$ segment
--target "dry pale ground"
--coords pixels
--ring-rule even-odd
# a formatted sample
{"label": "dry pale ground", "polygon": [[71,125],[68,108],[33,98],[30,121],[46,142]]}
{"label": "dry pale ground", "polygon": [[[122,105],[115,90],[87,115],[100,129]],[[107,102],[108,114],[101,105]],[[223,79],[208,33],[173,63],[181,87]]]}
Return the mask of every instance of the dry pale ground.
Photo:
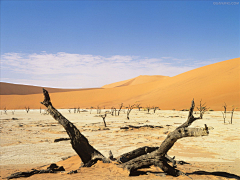
{"label": "dry pale ground", "polygon": [[[8,110],[6,115],[1,111],[0,135],[1,155],[0,163],[1,171],[0,178],[5,178],[14,172],[31,170],[31,168],[47,168],[39,166],[47,165],[58,162],[57,165],[63,165],[66,170],[65,172],[54,174],[40,174],[32,176],[26,179],[125,179],[129,180],[134,179],[234,179],[240,179],[240,153],[239,149],[240,145],[240,111],[234,112],[233,124],[229,124],[230,117],[230,113],[227,113],[227,123],[223,123],[222,113],[220,111],[206,112],[203,119],[193,123],[192,127],[202,127],[206,124],[214,129],[210,131],[209,136],[180,139],[169,152],[169,155],[176,156],[176,160],[181,160],[191,163],[184,165],[178,165],[178,168],[189,175],[188,176],[172,177],[164,174],[159,168],[155,167],[140,170],[139,173],[144,172],[142,175],[129,177],[127,171],[120,168],[113,164],[104,164],[100,162],[90,168],[81,168],[77,174],[67,174],[69,171],[78,169],[81,163],[79,158],[71,147],[70,141],[63,141],[54,143],[54,139],[68,137],[63,128],[49,115],[40,114],[39,110],[32,110],[28,113],[24,110],[16,110],[13,116],[12,111]],[[114,156],[117,156],[143,146],[159,146],[166,136],[178,126],[186,120],[188,112],[167,110],[158,111],[154,114],[151,110],[149,115],[144,111],[133,110],[130,115],[130,121],[127,120],[124,109],[119,116],[115,116],[107,115],[106,120],[109,130],[105,129],[101,117],[96,117],[96,110],[86,112],[82,112],[79,114],[70,113],[64,109],[59,111],[79,128],[79,129],[88,139],[93,146],[105,155],[111,150]],[[150,125],[163,126],[163,128],[148,128],[121,130],[120,126],[132,125],[141,126],[139,125]],[[216,173],[214,176],[212,172],[221,172],[220,176]],[[62,159],[70,156],[71,157],[63,161]]]}

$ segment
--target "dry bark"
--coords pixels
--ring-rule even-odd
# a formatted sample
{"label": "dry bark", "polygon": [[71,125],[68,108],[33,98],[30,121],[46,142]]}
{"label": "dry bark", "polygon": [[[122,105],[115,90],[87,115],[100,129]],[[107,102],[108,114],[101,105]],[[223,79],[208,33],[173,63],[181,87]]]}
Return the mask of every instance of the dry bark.
{"label": "dry bark", "polygon": [[129,128],[134,129],[147,128],[163,128],[163,126],[159,126],[149,125],[137,126],[130,125],[126,126],[120,127],[120,129],[131,129]]}
{"label": "dry bark", "polygon": [[84,164],[86,164],[93,159],[94,159],[97,157],[105,158],[104,157],[99,151],[98,151],[93,147],[90,145],[86,137],[83,135],[81,133],[76,127],[76,126],[64,117],[59,111],[54,108],[50,100],[50,98],[48,92],[44,89],[43,88],[44,100],[43,102],[40,102],[45,106],[47,107],[49,114],[63,126],[70,138],[71,142],[73,148],[79,156]]}
{"label": "dry bark", "polygon": [[11,179],[25,177],[29,177],[35,174],[50,173],[55,173],[60,171],[64,171],[66,170],[62,167],[64,166],[60,166],[60,167],[55,164],[51,164],[47,169],[43,170],[32,169],[31,171],[22,172],[18,172],[14,173],[7,177],[8,180]]}
{"label": "dry bark", "polygon": [[[141,168],[149,167],[152,165],[158,166],[166,173],[173,176],[177,176],[183,173],[176,169],[176,161],[168,156],[167,157],[167,153],[172,147],[177,140],[186,137],[193,137],[206,136],[209,134],[207,125],[203,128],[188,128],[195,120],[200,119],[193,117],[193,112],[195,104],[193,99],[189,113],[187,121],[175,129],[173,132],[169,133],[165,140],[161,143],[160,147],[142,147],[130,152],[124,154],[116,158],[115,160],[119,163],[118,166],[127,169],[131,172],[135,171]],[[48,111],[53,117],[56,120],[64,127],[68,134],[71,140],[72,147],[77,153],[80,157],[86,167],[90,167],[99,160],[101,160],[104,162],[109,162],[114,159],[112,154],[110,155],[108,159],[104,157],[101,153],[91,146],[88,141],[73,124],[69,121],[60,113],[52,106],[48,92],[43,88],[44,97],[44,101],[41,103],[48,108]],[[168,164],[168,160],[174,164],[172,166]]]}
{"label": "dry bark", "polygon": [[177,140],[186,137],[191,137],[206,136],[209,134],[207,125],[205,125],[205,128],[191,128],[187,127],[189,126],[196,120],[200,118],[194,118],[193,113],[194,107],[195,105],[193,100],[192,103],[189,113],[187,121],[174,130],[173,132],[169,133],[165,140],[162,143],[158,149],[150,153],[139,156],[129,161],[123,163],[118,166],[120,166],[127,169],[131,172],[141,168],[149,167],[152,165],[158,166],[159,167],[166,173],[173,176],[177,176],[181,174],[181,172],[175,168],[175,164],[174,166],[170,166],[167,162],[166,156],[168,151],[169,151]]}

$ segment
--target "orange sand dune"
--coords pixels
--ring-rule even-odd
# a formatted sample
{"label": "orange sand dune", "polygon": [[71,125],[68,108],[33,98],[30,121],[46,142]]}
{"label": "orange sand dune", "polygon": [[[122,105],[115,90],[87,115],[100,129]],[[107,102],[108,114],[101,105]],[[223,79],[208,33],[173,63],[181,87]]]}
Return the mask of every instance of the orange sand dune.
{"label": "orange sand dune", "polygon": [[[26,85],[14,84],[4,82],[0,82],[0,95],[20,95],[37,94],[42,93],[42,87]],[[88,89],[67,89],[53,88],[49,88],[45,87],[43,88],[48,89],[49,93],[62,92],[75,91],[86,90]]]}
{"label": "orange sand dune", "polygon": [[127,80],[114,83],[102,86],[102,88],[111,88],[125,86],[133,85],[142,84],[146,83],[151,82],[157,81],[168,77],[169,76],[153,75],[154,76],[146,75],[142,75],[138,76],[138,77]]}
{"label": "orange sand dune", "polygon": [[[233,59],[213,64],[192,70],[173,77],[161,78],[159,80],[148,82],[122,86],[121,85],[128,82],[120,83],[115,88],[95,89],[77,91],[65,92],[50,93],[53,104],[56,108],[71,108],[75,107],[86,108],[99,106],[109,108],[115,106],[117,109],[119,104],[123,102],[126,107],[130,104],[139,103],[143,106],[149,105],[154,106],[158,106],[162,109],[178,109],[189,108],[192,99],[195,98],[195,102],[198,104],[200,100],[207,103],[208,107],[214,110],[222,110],[223,103],[226,102],[228,106],[228,110],[230,110],[231,106],[240,107],[240,58]],[[43,100],[43,94],[33,94],[31,95],[1,95],[1,101],[0,108],[15,109],[20,109],[28,106],[33,109],[41,107],[39,102]]]}

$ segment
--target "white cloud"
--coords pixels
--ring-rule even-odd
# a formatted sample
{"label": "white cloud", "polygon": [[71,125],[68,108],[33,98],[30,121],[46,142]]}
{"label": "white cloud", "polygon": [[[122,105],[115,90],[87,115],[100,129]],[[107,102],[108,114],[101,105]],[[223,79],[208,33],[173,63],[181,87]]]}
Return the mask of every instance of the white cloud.
{"label": "white cloud", "polygon": [[194,64],[187,66],[176,66],[170,62],[178,59],[173,57],[151,58],[143,58],[136,56],[124,56],[118,55],[107,57],[97,55],[69,54],[71,53],[59,52],[55,54],[43,52],[41,53],[26,54],[16,53],[6,53],[1,56],[1,67],[3,71],[2,76],[2,80],[6,79],[10,82],[29,84],[56,87],[99,87],[111,83],[135,77],[141,75],[160,75],[173,76],[195,68]]}

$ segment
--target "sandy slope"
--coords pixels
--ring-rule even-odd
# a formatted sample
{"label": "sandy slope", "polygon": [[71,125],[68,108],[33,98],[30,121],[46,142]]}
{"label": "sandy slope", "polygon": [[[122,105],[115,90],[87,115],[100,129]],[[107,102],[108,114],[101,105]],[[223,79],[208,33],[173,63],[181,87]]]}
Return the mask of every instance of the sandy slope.
{"label": "sandy slope", "polygon": [[[134,85],[134,79],[128,81],[123,83],[117,84],[119,87],[100,89],[94,89],[78,91],[54,93],[50,94],[56,108],[73,108],[79,106],[83,108],[101,106],[110,107],[114,106],[118,108],[118,104],[123,102],[126,107],[130,104],[139,103],[143,106],[150,105],[158,106],[162,109],[178,109],[189,108],[189,103],[194,97],[197,104],[202,99],[212,110],[222,110],[223,103],[226,102],[228,106],[228,110],[230,110],[231,106],[240,107],[240,58],[237,58],[225,61],[195,69],[173,77],[161,78],[160,80],[142,83],[140,81]],[[1,101],[0,108],[15,109],[20,109],[28,106],[31,108],[39,108],[40,104],[39,102],[43,100],[42,94],[35,94],[31,95],[0,95]],[[129,83],[128,85],[124,85],[125,83]]]}
{"label": "sandy slope", "polygon": [[[37,94],[42,93],[42,87],[26,85],[16,84],[7,83],[3,82],[0,82],[0,95],[20,95]],[[44,87],[46,90],[47,88],[50,93],[61,92],[67,92],[74,91],[89,90],[87,89],[66,89],[52,88]]]}
{"label": "sandy slope", "polygon": [[158,81],[162,79],[168,78],[168,76],[155,75],[151,76],[147,75],[142,75],[138,76],[138,77],[127,80],[114,83],[102,86],[102,88],[112,88],[125,86],[129,86],[134,85],[147,83],[152,82]]}
{"label": "sandy slope", "polygon": [[141,97],[140,101],[144,103],[155,104],[157,101],[162,106],[167,109],[175,108],[178,109],[185,107],[186,108],[189,101],[194,98],[196,99],[196,102],[202,99],[212,109],[217,110],[221,110],[221,106],[225,101],[230,107],[235,104],[235,107],[240,107],[240,58],[234,59],[206,66],[181,74],[171,78],[166,79],[163,83],[159,84],[154,91]]}

